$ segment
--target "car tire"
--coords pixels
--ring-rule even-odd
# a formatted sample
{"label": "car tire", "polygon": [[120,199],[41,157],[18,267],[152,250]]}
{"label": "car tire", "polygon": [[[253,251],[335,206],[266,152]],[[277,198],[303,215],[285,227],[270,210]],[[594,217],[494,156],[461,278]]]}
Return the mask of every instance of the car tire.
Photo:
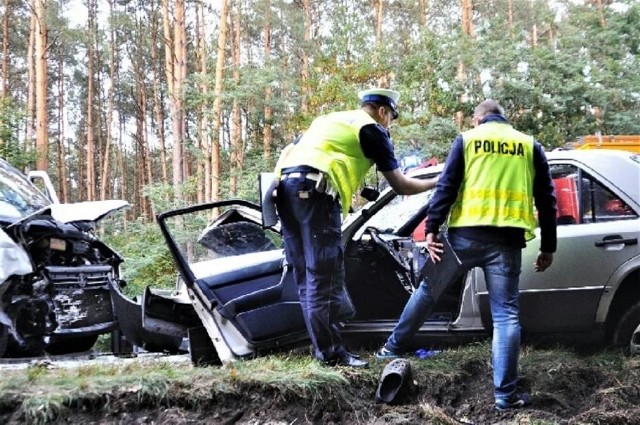
{"label": "car tire", "polygon": [[6,348],[4,356],[10,358],[16,358],[35,357],[42,356],[44,352],[43,344],[39,340],[35,341],[31,341],[27,346],[21,346],[9,332]]}
{"label": "car tire", "polygon": [[99,336],[100,335],[89,335],[87,336],[83,336],[71,338],[63,338],[57,339],[49,343],[45,348],[46,352],[52,355],[60,355],[84,352],[90,350],[95,344]]}
{"label": "car tire", "polygon": [[612,345],[614,346],[623,348],[628,354],[640,354],[640,302],[631,305],[622,315],[614,327],[612,335]]}

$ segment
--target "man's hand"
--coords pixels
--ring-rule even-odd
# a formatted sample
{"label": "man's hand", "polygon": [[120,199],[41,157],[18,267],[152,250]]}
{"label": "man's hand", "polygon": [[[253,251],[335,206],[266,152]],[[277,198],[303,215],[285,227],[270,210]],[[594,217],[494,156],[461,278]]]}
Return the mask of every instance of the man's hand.
{"label": "man's hand", "polygon": [[427,250],[433,262],[436,263],[441,260],[441,256],[444,250],[443,245],[437,238],[437,236],[433,233],[427,233],[426,238]]}
{"label": "man's hand", "polygon": [[540,251],[538,255],[534,264],[533,264],[535,272],[543,272],[549,267],[550,267],[553,262],[553,253],[547,253]]}

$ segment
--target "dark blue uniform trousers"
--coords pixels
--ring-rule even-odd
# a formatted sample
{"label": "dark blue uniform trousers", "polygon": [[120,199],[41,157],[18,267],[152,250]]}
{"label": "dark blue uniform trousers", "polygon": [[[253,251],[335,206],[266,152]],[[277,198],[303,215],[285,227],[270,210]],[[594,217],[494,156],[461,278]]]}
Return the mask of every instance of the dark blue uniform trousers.
{"label": "dark blue uniform trousers", "polygon": [[344,265],[343,258],[344,250],[341,238],[341,208],[339,202],[330,196],[316,191],[316,182],[302,177],[286,178],[280,182],[277,193],[276,203],[282,227],[285,253],[288,262],[292,267],[306,326],[315,350],[315,355],[319,360],[329,362],[337,359],[346,353],[335,319],[340,305],[341,294],[344,286]]}

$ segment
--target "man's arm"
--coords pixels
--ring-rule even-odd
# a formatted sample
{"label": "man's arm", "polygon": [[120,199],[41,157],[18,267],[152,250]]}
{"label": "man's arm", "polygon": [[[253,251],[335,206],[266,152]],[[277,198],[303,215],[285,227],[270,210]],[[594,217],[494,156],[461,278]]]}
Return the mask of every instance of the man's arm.
{"label": "man's arm", "polygon": [[436,191],[430,202],[426,227],[426,233],[438,234],[440,226],[445,222],[449,213],[450,209],[457,197],[464,175],[464,168],[463,141],[462,136],[458,135],[454,141],[443,171],[439,179],[436,187]]}
{"label": "man's arm", "polygon": [[423,179],[408,177],[401,172],[399,168],[397,168],[391,171],[382,172],[383,175],[395,192],[402,195],[410,195],[420,193],[434,188],[437,182],[437,178]]}
{"label": "man's arm", "polygon": [[553,261],[553,254],[556,250],[557,246],[557,225],[556,220],[557,210],[555,193],[555,189],[546,156],[542,147],[538,142],[534,142],[534,160],[535,174],[533,187],[535,204],[538,211],[538,220],[541,232],[541,247],[533,266],[535,272],[542,272],[552,265]]}
{"label": "man's arm", "polygon": [[360,134],[361,146],[365,155],[373,160],[378,168],[395,192],[402,195],[410,195],[420,193],[435,187],[437,179],[418,179],[405,176],[400,170],[400,165],[394,154],[394,147],[389,135],[388,131],[378,124],[371,124],[361,127]]}
{"label": "man's arm", "polygon": [[541,233],[541,245],[540,250],[544,252],[551,253],[556,251],[557,244],[556,219],[557,211],[555,190],[546,156],[542,147],[538,142],[535,142],[534,149],[534,160],[535,174],[533,186],[533,192],[535,204],[538,214],[538,220]]}

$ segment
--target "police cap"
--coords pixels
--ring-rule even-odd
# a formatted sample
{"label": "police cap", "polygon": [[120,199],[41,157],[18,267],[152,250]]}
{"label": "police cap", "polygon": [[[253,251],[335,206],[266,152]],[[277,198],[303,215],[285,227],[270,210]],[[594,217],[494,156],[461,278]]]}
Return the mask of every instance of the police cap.
{"label": "police cap", "polygon": [[389,106],[392,110],[393,114],[393,119],[398,119],[398,111],[397,104],[400,94],[399,92],[393,90],[378,88],[374,88],[372,89],[364,90],[359,92],[358,96],[363,104],[369,102],[377,103],[382,104]]}

